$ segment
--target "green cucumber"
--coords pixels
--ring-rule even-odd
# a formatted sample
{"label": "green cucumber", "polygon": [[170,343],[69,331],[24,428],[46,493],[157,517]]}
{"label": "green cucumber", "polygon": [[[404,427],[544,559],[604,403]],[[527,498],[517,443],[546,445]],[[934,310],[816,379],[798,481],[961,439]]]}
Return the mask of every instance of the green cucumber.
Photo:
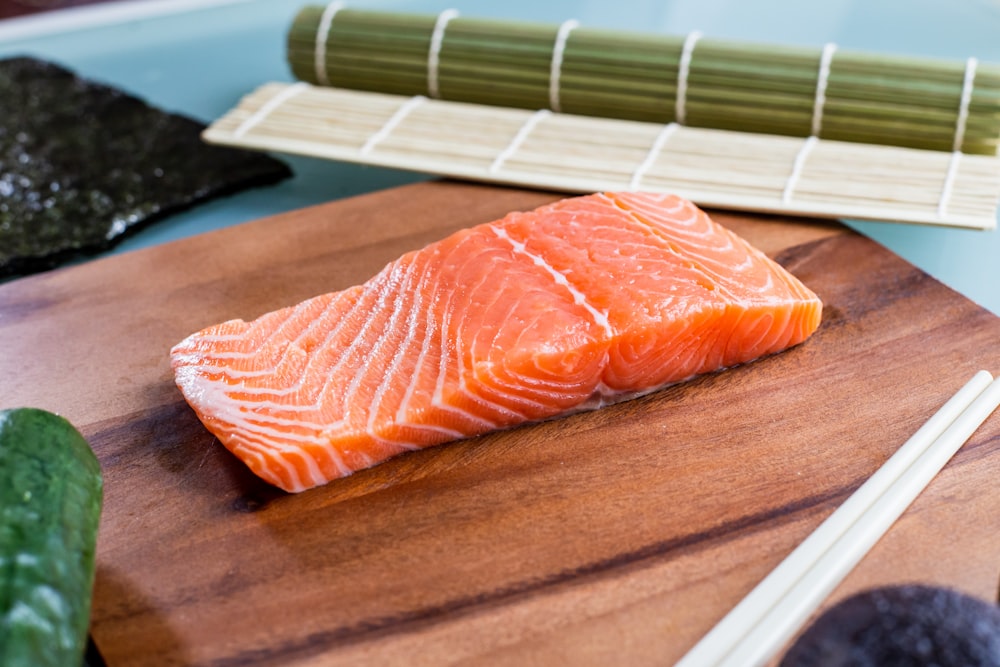
{"label": "green cucumber", "polygon": [[87,643],[94,573],[96,541],[102,502],[103,484],[100,466],[88,443],[67,420],[49,412],[31,408],[0,411],[0,666],[15,667],[80,666]]}

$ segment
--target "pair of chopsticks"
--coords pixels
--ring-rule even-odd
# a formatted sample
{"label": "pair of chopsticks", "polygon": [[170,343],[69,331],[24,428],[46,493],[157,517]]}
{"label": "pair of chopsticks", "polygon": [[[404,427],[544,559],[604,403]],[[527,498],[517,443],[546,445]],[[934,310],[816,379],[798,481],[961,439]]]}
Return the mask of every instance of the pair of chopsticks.
{"label": "pair of chopsticks", "polygon": [[1000,379],[994,380],[988,371],[980,371],[949,400],[878,470],[677,663],[677,667],[743,667],[764,664],[776,654],[905,510],[959,449],[1000,404]]}

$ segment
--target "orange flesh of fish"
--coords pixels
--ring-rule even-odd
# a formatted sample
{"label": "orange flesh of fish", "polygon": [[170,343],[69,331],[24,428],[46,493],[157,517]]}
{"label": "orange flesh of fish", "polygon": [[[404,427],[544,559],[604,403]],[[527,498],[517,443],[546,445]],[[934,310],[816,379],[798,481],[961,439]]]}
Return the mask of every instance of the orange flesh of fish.
{"label": "orange flesh of fish", "polygon": [[300,492],[377,464],[399,453],[609,404],[707,373],[776,353],[806,340],[820,324],[822,305],[817,296],[787,271],[681,197],[641,193],[603,193],[569,199],[465,230],[397,259],[364,284],[313,298],[249,322],[230,320],[191,335],[170,351],[177,385],[204,425],[261,478],[289,492]]}

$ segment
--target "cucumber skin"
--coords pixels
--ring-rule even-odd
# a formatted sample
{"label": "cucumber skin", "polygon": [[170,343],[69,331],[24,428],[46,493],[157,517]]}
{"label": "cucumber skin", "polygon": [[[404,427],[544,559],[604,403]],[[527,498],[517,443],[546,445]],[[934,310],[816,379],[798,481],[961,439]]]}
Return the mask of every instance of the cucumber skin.
{"label": "cucumber skin", "polygon": [[88,443],[67,420],[49,412],[31,408],[0,411],[0,665],[7,667],[79,666],[87,643],[94,574],[96,542],[103,496],[103,482],[100,466]]}

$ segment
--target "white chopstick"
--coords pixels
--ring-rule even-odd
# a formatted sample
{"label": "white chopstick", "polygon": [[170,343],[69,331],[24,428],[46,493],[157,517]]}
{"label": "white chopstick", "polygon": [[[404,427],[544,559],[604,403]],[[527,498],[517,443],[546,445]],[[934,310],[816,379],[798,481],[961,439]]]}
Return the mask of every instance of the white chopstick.
{"label": "white chopstick", "polygon": [[957,451],[1000,404],[1000,379],[994,380],[987,371],[979,371],[878,470],[677,663],[677,667],[745,667],[764,664],[776,654],[905,510]]}

